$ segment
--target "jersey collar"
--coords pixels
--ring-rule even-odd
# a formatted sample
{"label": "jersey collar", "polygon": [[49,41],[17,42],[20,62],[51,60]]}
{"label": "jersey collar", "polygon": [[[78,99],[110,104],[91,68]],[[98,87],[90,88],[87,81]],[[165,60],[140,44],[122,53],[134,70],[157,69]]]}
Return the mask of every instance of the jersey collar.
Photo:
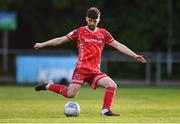
{"label": "jersey collar", "polygon": [[90,32],[92,33],[96,32],[98,28],[96,27],[94,31],[92,31],[87,27],[89,26],[84,27]]}

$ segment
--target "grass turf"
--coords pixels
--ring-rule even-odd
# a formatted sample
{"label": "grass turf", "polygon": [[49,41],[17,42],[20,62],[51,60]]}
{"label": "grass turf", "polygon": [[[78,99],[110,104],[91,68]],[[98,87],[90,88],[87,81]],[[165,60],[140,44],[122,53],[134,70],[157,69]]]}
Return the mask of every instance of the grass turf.
{"label": "grass turf", "polygon": [[[39,92],[35,92],[33,87],[29,86],[0,86],[0,123],[27,123],[25,122],[34,123],[82,123],[118,123],[122,122],[129,123],[134,122],[139,123],[143,123],[145,122],[150,123],[154,122],[159,123],[176,123],[180,122],[180,88],[168,88],[146,87],[122,87],[118,88],[115,101],[111,111],[113,111],[121,114],[121,117],[104,117],[100,116],[100,112],[103,98],[104,94],[104,89],[100,88],[94,91],[90,88],[81,88],[79,95],[75,98],[71,99],[67,99],[57,94],[47,91]],[[63,114],[63,110],[64,104],[69,101],[75,101],[79,103],[81,108],[81,113],[79,117],[67,117]]]}

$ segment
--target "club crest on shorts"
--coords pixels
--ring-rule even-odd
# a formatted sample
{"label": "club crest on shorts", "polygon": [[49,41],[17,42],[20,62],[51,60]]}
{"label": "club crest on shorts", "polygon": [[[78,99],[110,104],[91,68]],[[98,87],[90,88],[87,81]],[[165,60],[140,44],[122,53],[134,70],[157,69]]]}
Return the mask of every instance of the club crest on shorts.
{"label": "club crest on shorts", "polygon": [[75,74],[75,79],[78,80],[80,80],[80,74],[78,73]]}

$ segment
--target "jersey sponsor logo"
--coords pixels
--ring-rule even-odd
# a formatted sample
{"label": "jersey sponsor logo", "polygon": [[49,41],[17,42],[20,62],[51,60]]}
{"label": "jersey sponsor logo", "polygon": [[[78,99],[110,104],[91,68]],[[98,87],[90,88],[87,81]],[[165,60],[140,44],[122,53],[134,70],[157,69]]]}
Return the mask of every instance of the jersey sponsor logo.
{"label": "jersey sponsor logo", "polygon": [[102,44],[102,40],[90,39],[84,39],[84,42],[93,42],[97,43]]}

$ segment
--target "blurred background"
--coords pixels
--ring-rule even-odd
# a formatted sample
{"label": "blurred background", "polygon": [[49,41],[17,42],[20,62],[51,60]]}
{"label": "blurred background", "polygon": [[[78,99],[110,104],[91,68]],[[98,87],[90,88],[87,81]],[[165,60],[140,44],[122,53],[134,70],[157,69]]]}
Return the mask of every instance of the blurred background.
{"label": "blurred background", "polygon": [[180,0],[174,0],[114,0],[35,0],[31,1],[25,0],[0,0],[0,80],[0,84],[30,84],[51,79],[58,83],[63,82],[70,82],[77,58],[77,49],[74,42],[51,48],[42,49],[37,51],[33,49],[33,45],[37,42],[43,42],[47,40],[65,35],[80,26],[86,25],[85,18],[86,14],[86,10],[90,7],[94,6],[99,8],[102,14],[99,26],[107,29],[113,36],[116,40],[124,44],[134,51],[145,56],[149,63],[145,65],[137,62],[132,59],[121,54],[110,47],[106,46],[104,53],[102,57],[101,70],[106,73],[120,85],[137,85],[166,86],[172,86],[170,85],[180,86],[180,34],[179,36],[180,28],[179,22],[180,20]]}

